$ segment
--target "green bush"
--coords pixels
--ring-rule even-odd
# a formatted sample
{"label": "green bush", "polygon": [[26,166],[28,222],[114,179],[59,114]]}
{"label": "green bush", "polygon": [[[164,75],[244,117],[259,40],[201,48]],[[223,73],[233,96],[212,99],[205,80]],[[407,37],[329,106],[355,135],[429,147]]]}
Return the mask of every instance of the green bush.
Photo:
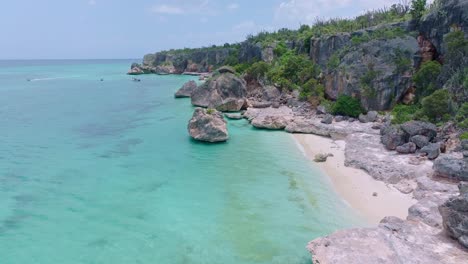
{"label": "green bush", "polygon": [[337,69],[340,63],[340,59],[338,55],[336,53],[332,55],[327,63],[327,66],[328,70],[333,71]]}
{"label": "green bush", "polygon": [[465,132],[460,135],[460,140],[468,140],[468,132]]}
{"label": "green bush", "polygon": [[215,113],[217,111],[215,109],[209,108],[206,110],[206,113],[211,115]]}
{"label": "green bush", "polygon": [[273,51],[275,56],[279,57],[283,56],[287,51],[288,53],[288,49],[286,45],[282,40],[281,42],[279,42],[276,46]]}
{"label": "green bush", "polygon": [[305,100],[312,96],[316,97],[320,100],[324,99],[324,94],[325,90],[323,85],[319,83],[316,79],[310,79],[310,80],[303,85],[302,85],[300,93],[300,99]]}
{"label": "green bush", "polygon": [[267,74],[270,71],[271,67],[268,63],[261,61],[262,62],[257,62],[251,65],[245,72],[252,77],[257,79],[260,78],[264,78]]}
{"label": "green bush", "polygon": [[447,90],[443,89],[444,90],[438,90],[429,96],[422,99],[422,113],[429,118],[432,122],[444,121],[444,116],[451,114],[451,101],[449,93]]}
{"label": "green bush", "polygon": [[457,123],[460,128],[468,129],[468,102],[466,102],[462,104],[457,113],[456,118]]}
{"label": "green bush", "polygon": [[396,67],[395,71],[399,74],[402,74],[411,69],[412,64],[411,55],[409,51],[404,51],[398,48],[395,52],[394,59],[394,63]]}
{"label": "green bush", "polygon": [[336,115],[340,115],[354,117],[358,117],[363,111],[359,100],[350,96],[342,95],[343,96],[339,96],[333,107],[333,113]]}
{"label": "green bush", "polygon": [[426,0],[412,0],[411,4],[411,8],[410,13],[413,19],[419,21],[423,15],[425,11],[426,7]]}
{"label": "green bush", "polygon": [[394,107],[391,113],[393,118],[392,119],[392,123],[397,124],[401,124],[412,120],[417,119],[415,114],[416,114],[419,109],[419,106],[415,105],[407,105],[399,104]]}
{"label": "green bush", "polygon": [[418,99],[431,94],[437,89],[437,79],[441,72],[441,67],[442,67],[440,63],[436,61],[430,61],[425,63],[424,63],[413,77],[413,81],[416,88],[416,92]]}
{"label": "green bush", "polygon": [[360,82],[361,90],[364,96],[371,98],[375,97],[377,92],[374,87],[373,85],[374,81],[378,76],[381,72],[374,69],[374,65],[369,63],[368,67],[368,71],[360,78]]}

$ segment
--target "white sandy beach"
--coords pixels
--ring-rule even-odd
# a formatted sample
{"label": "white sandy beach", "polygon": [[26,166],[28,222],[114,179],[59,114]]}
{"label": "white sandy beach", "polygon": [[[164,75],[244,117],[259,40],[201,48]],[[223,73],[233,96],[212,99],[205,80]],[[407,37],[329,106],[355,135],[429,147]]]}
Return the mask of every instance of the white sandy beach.
{"label": "white sandy beach", "polygon": [[[308,159],[312,162],[316,154],[323,153],[332,153],[335,157],[329,157],[326,163],[315,163],[330,179],[336,192],[354,209],[373,225],[377,224],[386,216],[396,216],[406,220],[409,207],[416,203],[411,194],[407,195],[400,192],[394,188],[374,179],[364,171],[359,169],[344,166],[345,156],[344,152],[346,144],[344,140],[334,140],[327,138],[310,134],[294,134],[293,137],[305,153]],[[378,196],[372,196],[375,191]]]}

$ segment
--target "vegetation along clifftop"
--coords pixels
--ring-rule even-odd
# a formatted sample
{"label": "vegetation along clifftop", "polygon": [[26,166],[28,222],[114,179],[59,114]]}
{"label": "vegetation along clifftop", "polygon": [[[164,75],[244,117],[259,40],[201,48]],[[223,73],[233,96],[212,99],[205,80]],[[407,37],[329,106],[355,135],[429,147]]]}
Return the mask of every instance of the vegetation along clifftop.
{"label": "vegetation along clifftop", "polygon": [[399,123],[415,119],[437,122],[454,121],[465,130],[468,126],[466,119],[468,112],[468,24],[468,0],[436,1],[428,6],[424,1],[419,0],[406,4],[402,2],[383,9],[371,11],[352,19],[332,19],[325,21],[317,21],[313,26],[303,25],[298,30],[282,29],[275,32],[262,32],[256,35],[250,35],[244,42],[201,48],[164,51],[146,55],[141,65],[134,64],[129,74],[181,74],[185,72],[211,72],[224,65],[230,65],[252,86],[275,86],[284,91],[298,91],[300,99],[311,103],[312,107],[323,106],[332,109],[335,102],[341,97],[359,102],[358,109],[349,109],[350,113],[359,112],[393,110],[394,122]]}

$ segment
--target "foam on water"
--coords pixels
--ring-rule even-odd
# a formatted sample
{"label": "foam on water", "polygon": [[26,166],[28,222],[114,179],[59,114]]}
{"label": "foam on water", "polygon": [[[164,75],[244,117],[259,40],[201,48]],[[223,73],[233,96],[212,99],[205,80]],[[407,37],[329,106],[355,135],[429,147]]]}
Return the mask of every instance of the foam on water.
{"label": "foam on water", "polygon": [[[124,74],[132,61],[51,61],[45,62],[0,63],[0,264],[31,263],[97,263],[101,264],[156,263],[160,264],[193,263],[310,263],[305,247],[309,240],[341,228],[359,224],[359,220],[335,194],[324,176],[307,161],[288,133],[254,130],[245,120],[229,121],[231,140],[225,144],[209,145],[198,143],[189,138],[186,127],[193,110],[188,99],[174,100],[173,93],[192,76],[141,76],[142,81],[137,83]],[[51,82],[25,82],[32,76],[64,76]]]}

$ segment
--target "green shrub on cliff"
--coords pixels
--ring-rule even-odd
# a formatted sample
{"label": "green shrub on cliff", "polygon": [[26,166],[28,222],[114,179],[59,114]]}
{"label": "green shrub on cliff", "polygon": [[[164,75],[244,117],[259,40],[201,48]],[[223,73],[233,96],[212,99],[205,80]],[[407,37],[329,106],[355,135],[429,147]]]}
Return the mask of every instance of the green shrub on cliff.
{"label": "green shrub on cliff", "polygon": [[457,123],[460,128],[468,129],[468,102],[466,102],[462,104],[458,111],[455,120],[456,118]]}
{"label": "green shrub on cliff", "polygon": [[392,123],[395,124],[400,124],[416,119],[415,116],[417,112],[418,112],[420,107],[417,105],[407,105],[399,104],[394,107],[391,113],[392,117]]}
{"label": "green shrub on cliff", "polygon": [[416,88],[416,93],[419,98],[432,94],[437,88],[437,81],[439,74],[440,76],[441,68],[442,67],[440,63],[436,61],[430,61],[423,64],[413,77],[413,81]]}
{"label": "green shrub on cliff", "polygon": [[431,122],[448,121],[446,117],[450,117],[451,109],[451,100],[449,92],[445,89],[435,91],[433,94],[432,94],[422,99],[422,112]]}
{"label": "green shrub on cliff", "polygon": [[426,9],[426,0],[412,0],[411,4],[411,8],[410,13],[413,19],[419,21],[423,15]]}
{"label": "green shrub on cliff", "polygon": [[460,140],[468,140],[468,132],[465,132],[460,135]]}
{"label": "green shrub on cliff", "polygon": [[333,107],[333,113],[336,115],[340,115],[354,117],[358,117],[363,111],[359,100],[350,96],[342,95],[340,96],[339,96]]}
{"label": "green shrub on cliff", "polygon": [[305,100],[309,99],[311,97],[315,97],[318,101],[322,101],[324,98],[325,94],[325,90],[323,85],[319,83],[316,79],[310,79],[310,80],[305,83],[305,84],[301,86],[300,95],[300,99]]}
{"label": "green shrub on cliff", "polygon": [[310,60],[307,56],[300,54],[296,54],[292,51],[288,51],[284,54],[273,62],[272,66],[266,75],[268,80],[284,89],[288,89],[290,90],[295,89],[303,85],[311,79],[316,78],[320,72],[319,67]]}
{"label": "green shrub on cliff", "polygon": [[250,77],[258,79],[262,79],[266,77],[266,75],[271,69],[271,65],[265,62],[261,61],[253,64],[248,68],[246,69],[245,73],[247,73]]}

